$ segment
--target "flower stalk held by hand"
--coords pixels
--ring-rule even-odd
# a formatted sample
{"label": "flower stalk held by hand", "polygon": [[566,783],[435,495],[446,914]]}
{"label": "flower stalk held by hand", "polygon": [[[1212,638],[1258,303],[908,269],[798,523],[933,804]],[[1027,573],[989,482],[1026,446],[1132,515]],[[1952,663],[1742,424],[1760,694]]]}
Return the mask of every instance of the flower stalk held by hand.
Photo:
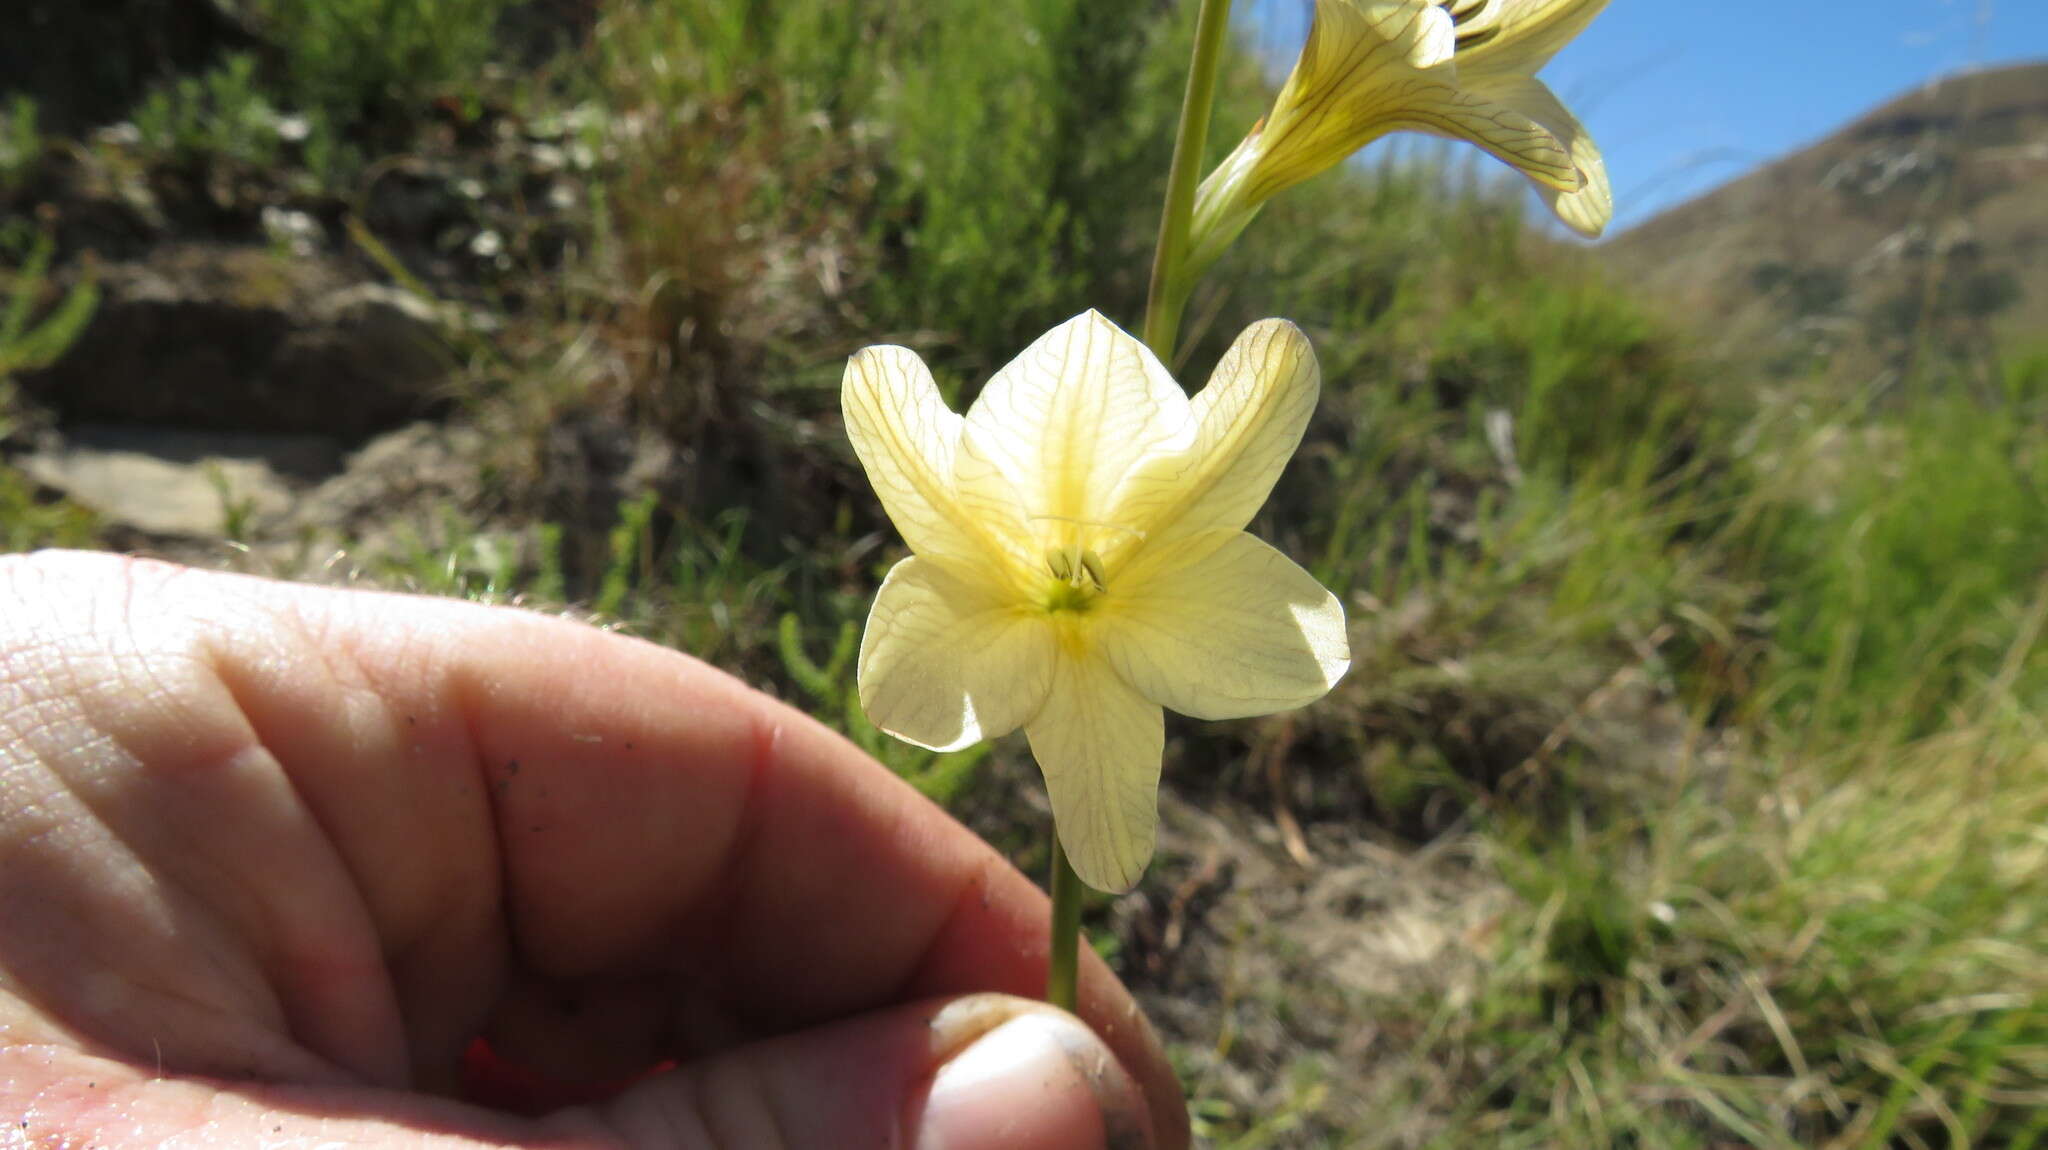
{"label": "flower stalk held by hand", "polygon": [[860,699],[871,721],[892,735],[934,750],[951,750],[1022,728],[1046,778],[1060,840],[1081,879],[1106,892],[1130,889],[1153,855],[1165,707],[1203,720],[1245,717],[1300,706],[1325,694],[1349,666],[1348,643],[1341,604],[1296,563],[1244,531],[1298,444],[1317,399],[1320,375],[1305,337],[1290,323],[1271,319],[1252,326],[1232,345],[1204,390],[1190,400],[1144,345],[1092,310],[1052,330],[995,375],[963,418],[947,408],[922,360],[904,347],[871,346],[851,358],[841,393],[849,436],[888,513],[913,553],[890,570],[872,610],[857,663]]}
{"label": "flower stalk held by hand", "polygon": [[1538,187],[1560,220],[1584,235],[1598,236],[1612,216],[1611,192],[1600,153],[1579,122],[1535,74],[1605,6],[1606,0],[1317,0],[1309,38],[1271,112],[1202,183],[1196,200],[1188,275],[1197,275],[1228,248],[1270,197],[1336,165],[1370,142],[1395,131],[1412,130],[1473,142],[1520,171]]}

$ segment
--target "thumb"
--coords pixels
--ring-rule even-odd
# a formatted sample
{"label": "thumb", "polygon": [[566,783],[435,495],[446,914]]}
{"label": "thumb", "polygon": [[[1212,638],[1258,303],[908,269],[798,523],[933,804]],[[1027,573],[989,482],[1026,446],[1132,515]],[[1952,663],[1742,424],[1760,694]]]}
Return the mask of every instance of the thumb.
{"label": "thumb", "polygon": [[629,1146],[673,1150],[734,1150],[738,1148],[903,1147],[911,1150],[1118,1150],[1156,1146],[1148,1108],[1132,1078],[1097,1037],[1074,1017],[1038,1002],[1001,995],[984,994],[897,1008],[717,1054],[652,1078],[588,1112]]}

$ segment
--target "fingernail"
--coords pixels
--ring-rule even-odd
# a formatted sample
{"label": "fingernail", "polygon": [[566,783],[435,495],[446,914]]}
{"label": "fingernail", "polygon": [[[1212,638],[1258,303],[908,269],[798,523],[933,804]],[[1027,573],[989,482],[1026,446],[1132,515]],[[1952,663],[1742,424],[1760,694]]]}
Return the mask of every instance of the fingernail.
{"label": "fingernail", "polygon": [[1139,1093],[1108,1050],[1082,1024],[1062,1014],[1047,1011],[1022,1014],[989,1030],[946,1062],[934,1076],[913,1144],[917,1150],[1143,1150],[1146,1144]]}

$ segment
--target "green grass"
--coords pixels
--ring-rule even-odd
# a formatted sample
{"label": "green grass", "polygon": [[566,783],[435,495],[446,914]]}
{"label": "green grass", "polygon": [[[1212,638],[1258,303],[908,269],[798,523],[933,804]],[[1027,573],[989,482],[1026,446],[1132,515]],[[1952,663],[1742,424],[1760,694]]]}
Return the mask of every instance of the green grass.
{"label": "green grass", "polygon": [[12,468],[0,464],[0,553],[25,551],[48,547],[80,548],[96,546],[100,540],[97,518],[88,510],[63,500],[44,498],[26,477]]}
{"label": "green grass", "polygon": [[1846,726],[1899,725],[1919,731],[1949,724],[1954,701],[2003,673],[2015,704],[2035,710],[2048,705],[2048,654],[2013,651],[2014,638],[2031,603],[2048,590],[2048,459],[2041,430],[2048,400],[2017,382],[1993,402],[1962,394],[1937,394],[1899,410],[1837,420],[1770,459],[1784,479],[1758,532],[1766,577],[1779,595],[1776,633],[1781,705],[1810,723]]}
{"label": "green grass", "polygon": [[2048,1021],[2048,967],[2040,953],[2048,934],[2048,850],[2039,837],[2048,802],[2039,728],[1990,724],[1913,742],[1836,749],[1822,757],[1765,748],[1719,796],[1679,790],[1662,806],[1562,843],[1524,828],[1493,842],[1525,900],[1482,989],[1453,1017],[1431,1017],[1436,1045],[1415,1052],[1409,1075],[1424,1081],[1489,1051],[1496,1066],[1528,1054],[1504,1087],[1483,1078],[1460,1085],[1469,1101],[1447,1120],[1435,1144],[1464,1145],[1488,1136],[1505,1145],[1640,1146],[2013,1146],[2038,1106]]}

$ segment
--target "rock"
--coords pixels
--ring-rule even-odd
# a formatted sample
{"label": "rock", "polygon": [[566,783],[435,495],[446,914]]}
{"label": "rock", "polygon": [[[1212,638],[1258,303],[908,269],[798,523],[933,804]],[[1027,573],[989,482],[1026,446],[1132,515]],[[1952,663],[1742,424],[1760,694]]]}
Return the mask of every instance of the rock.
{"label": "rock", "polygon": [[473,507],[484,500],[485,486],[478,463],[485,451],[485,437],[477,429],[459,424],[445,425],[421,421],[381,434],[350,454],[339,470],[305,493],[294,512],[291,523],[298,528],[332,530],[360,540],[379,538],[404,511],[423,512],[458,507]]}
{"label": "rock", "polygon": [[[5,459],[40,488],[93,510],[107,546],[197,566],[258,572],[282,578],[318,581],[353,578],[360,564],[415,558],[421,547],[441,547],[451,513],[485,503],[487,487],[479,461],[487,454],[487,437],[475,427],[419,421],[373,437],[353,450],[332,437],[214,432],[89,424],[37,432]],[[465,533],[454,539],[473,541],[488,531],[483,517],[456,516]],[[499,546],[519,547],[515,535]]]}
{"label": "rock", "polygon": [[52,436],[12,462],[35,481],[95,510],[108,524],[154,537],[249,536],[281,521],[294,504],[295,482],[331,472],[340,465],[341,445],[325,437],[233,434],[86,425]]}
{"label": "rock", "polygon": [[354,442],[430,409],[455,362],[441,337],[434,305],[399,289],[359,281],[334,260],[288,256],[258,245],[168,244],[138,260],[104,265],[98,271],[103,303],[86,331],[65,357],[45,371],[22,377],[22,385],[66,420],[171,425],[205,430],[326,435]]}

